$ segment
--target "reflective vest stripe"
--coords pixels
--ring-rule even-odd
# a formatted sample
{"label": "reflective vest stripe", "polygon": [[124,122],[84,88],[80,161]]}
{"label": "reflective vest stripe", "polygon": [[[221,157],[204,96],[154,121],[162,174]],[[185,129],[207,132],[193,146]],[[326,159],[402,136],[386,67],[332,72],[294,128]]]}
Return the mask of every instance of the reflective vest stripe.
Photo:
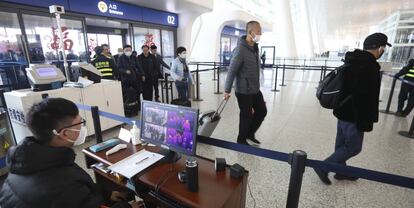
{"label": "reflective vest stripe", "polygon": [[106,72],[112,72],[112,69],[110,68],[100,68],[102,69],[98,69],[101,73]]}
{"label": "reflective vest stripe", "polygon": [[410,69],[409,70],[407,74],[405,74],[405,77],[414,77],[414,67]]}
{"label": "reflective vest stripe", "polygon": [[112,76],[114,74],[110,73],[102,73],[102,76]]}

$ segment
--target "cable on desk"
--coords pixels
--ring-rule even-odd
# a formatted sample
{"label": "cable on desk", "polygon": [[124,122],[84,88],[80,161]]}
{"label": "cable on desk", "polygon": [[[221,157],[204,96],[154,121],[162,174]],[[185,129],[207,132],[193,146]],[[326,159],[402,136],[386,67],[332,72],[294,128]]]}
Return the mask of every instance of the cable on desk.
{"label": "cable on desk", "polygon": [[175,172],[175,165],[177,161],[176,162],[176,157],[177,157],[179,156],[175,155],[173,160],[175,161],[171,164],[171,165],[170,169],[159,179],[155,187],[155,192],[158,192],[163,184],[164,184],[166,180],[167,181],[170,176],[171,173]]}
{"label": "cable on desk", "polygon": [[256,202],[254,197],[251,191],[250,185],[248,180],[247,179],[248,190],[249,188],[249,193],[252,199],[253,199],[254,207],[255,208],[256,206]]}

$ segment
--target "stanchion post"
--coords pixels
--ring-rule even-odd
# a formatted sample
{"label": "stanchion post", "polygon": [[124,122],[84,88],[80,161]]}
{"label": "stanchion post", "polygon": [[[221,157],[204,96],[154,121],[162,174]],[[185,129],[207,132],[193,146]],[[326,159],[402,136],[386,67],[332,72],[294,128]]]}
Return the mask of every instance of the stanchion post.
{"label": "stanchion post", "polygon": [[389,111],[390,109],[391,104],[393,96],[396,83],[397,79],[393,77],[393,79],[391,87],[390,94],[388,99],[387,106],[385,110],[380,110],[380,112],[387,114],[392,114],[394,113]]}
{"label": "stanchion post", "polygon": [[324,80],[323,79],[324,69],[324,66],[321,66],[321,68],[320,81]]}
{"label": "stanchion post", "polygon": [[273,92],[277,92],[281,91],[277,89],[277,85],[278,75],[278,65],[276,65],[275,70],[275,74],[274,85],[274,89],[272,89]]}
{"label": "stanchion post", "polygon": [[285,83],[285,71],[286,67],[285,62],[285,58],[284,60],[283,66],[282,79],[282,84],[279,86],[283,86],[281,87],[286,86]]}
{"label": "stanchion post", "polygon": [[290,156],[289,164],[291,165],[291,172],[289,184],[288,194],[286,207],[289,208],[297,208],[299,203],[299,199],[301,190],[302,180],[305,169],[305,167],[307,156],[306,152],[299,150],[295,150]]}
{"label": "stanchion post", "polygon": [[95,133],[96,142],[99,143],[101,143],[103,141],[102,136],[101,126],[100,121],[99,110],[98,106],[93,106],[92,105],[91,110],[93,121]]}
{"label": "stanchion post", "polygon": [[192,100],[195,101],[202,101],[202,99],[200,97],[200,88],[199,73],[199,65],[197,62],[196,77],[196,99]]}
{"label": "stanchion post", "polygon": [[216,62],[213,62],[213,81],[216,81],[217,80],[216,75]]}
{"label": "stanchion post", "polygon": [[169,86],[168,81],[168,76],[166,73],[164,79],[165,89],[166,103],[169,104],[169,97],[168,90]]}
{"label": "stanchion post", "polygon": [[217,92],[216,90],[215,94],[222,94],[222,92],[220,92],[220,67],[221,66],[217,67]]}
{"label": "stanchion post", "polygon": [[[380,71],[380,87],[382,84],[383,75],[384,71]],[[379,102],[382,102],[382,99],[380,99]],[[381,95],[380,98],[382,97]],[[382,94],[382,93],[381,92],[381,94]]]}
{"label": "stanchion post", "polygon": [[399,131],[398,134],[405,137],[412,139],[414,139],[414,116],[411,122],[410,128],[408,132],[406,131]]}

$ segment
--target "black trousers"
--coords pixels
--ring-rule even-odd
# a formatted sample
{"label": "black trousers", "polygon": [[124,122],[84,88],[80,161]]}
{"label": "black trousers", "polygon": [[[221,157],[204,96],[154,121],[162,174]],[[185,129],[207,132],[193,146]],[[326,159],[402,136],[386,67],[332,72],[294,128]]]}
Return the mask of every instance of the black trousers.
{"label": "black trousers", "polygon": [[155,97],[156,100],[160,99],[159,98],[159,83],[157,77],[156,79],[154,79],[153,85]]}
{"label": "black trousers", "polygon": [[[267,109],[263,98],[263,94],[261,92],[252,95],[242,94],[236,93],[238,104],[240,109],[239,122],[239,134],[237,140],[239,142],[246,141],[247,138],[255,138],[255,133],[261,125],[267,113]],[[255,112],[253,114],[252,108]]]}
{"label": "black trousers", "polygon": [[147,78],[143,84],[143,99],[145,100],[152,101],[153,99],[153,92],[154,80],[152,78],[148,78],[148,80]]}
{"label": "black trousers", "polygon": [[[414,87],[408,84],[403,82],[401,85],[401,87],[398,99],[398,106],[397,111],[402,112],[406,115],[407,115],[411,112],[414,107]],[[408,102],[407,105],[405,109],[403,109],[404,107],[405,102],[408,98]]]}

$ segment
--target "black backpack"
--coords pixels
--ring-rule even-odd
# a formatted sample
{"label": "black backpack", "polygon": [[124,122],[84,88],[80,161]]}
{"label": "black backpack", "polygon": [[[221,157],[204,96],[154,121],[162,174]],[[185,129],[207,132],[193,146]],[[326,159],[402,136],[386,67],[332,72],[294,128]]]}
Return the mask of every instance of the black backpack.
{"label": "black backpack", "polygon": [[323,80],[319,82],[317,89],[316,95],[322,107],[329,109],[336,109],[340,107],[347,101],[352,97],[350,95],[343,99],[344,72],[349,65],[350,64],[345,64],[338,67],[334,70],[327,74],[327,75]]}

